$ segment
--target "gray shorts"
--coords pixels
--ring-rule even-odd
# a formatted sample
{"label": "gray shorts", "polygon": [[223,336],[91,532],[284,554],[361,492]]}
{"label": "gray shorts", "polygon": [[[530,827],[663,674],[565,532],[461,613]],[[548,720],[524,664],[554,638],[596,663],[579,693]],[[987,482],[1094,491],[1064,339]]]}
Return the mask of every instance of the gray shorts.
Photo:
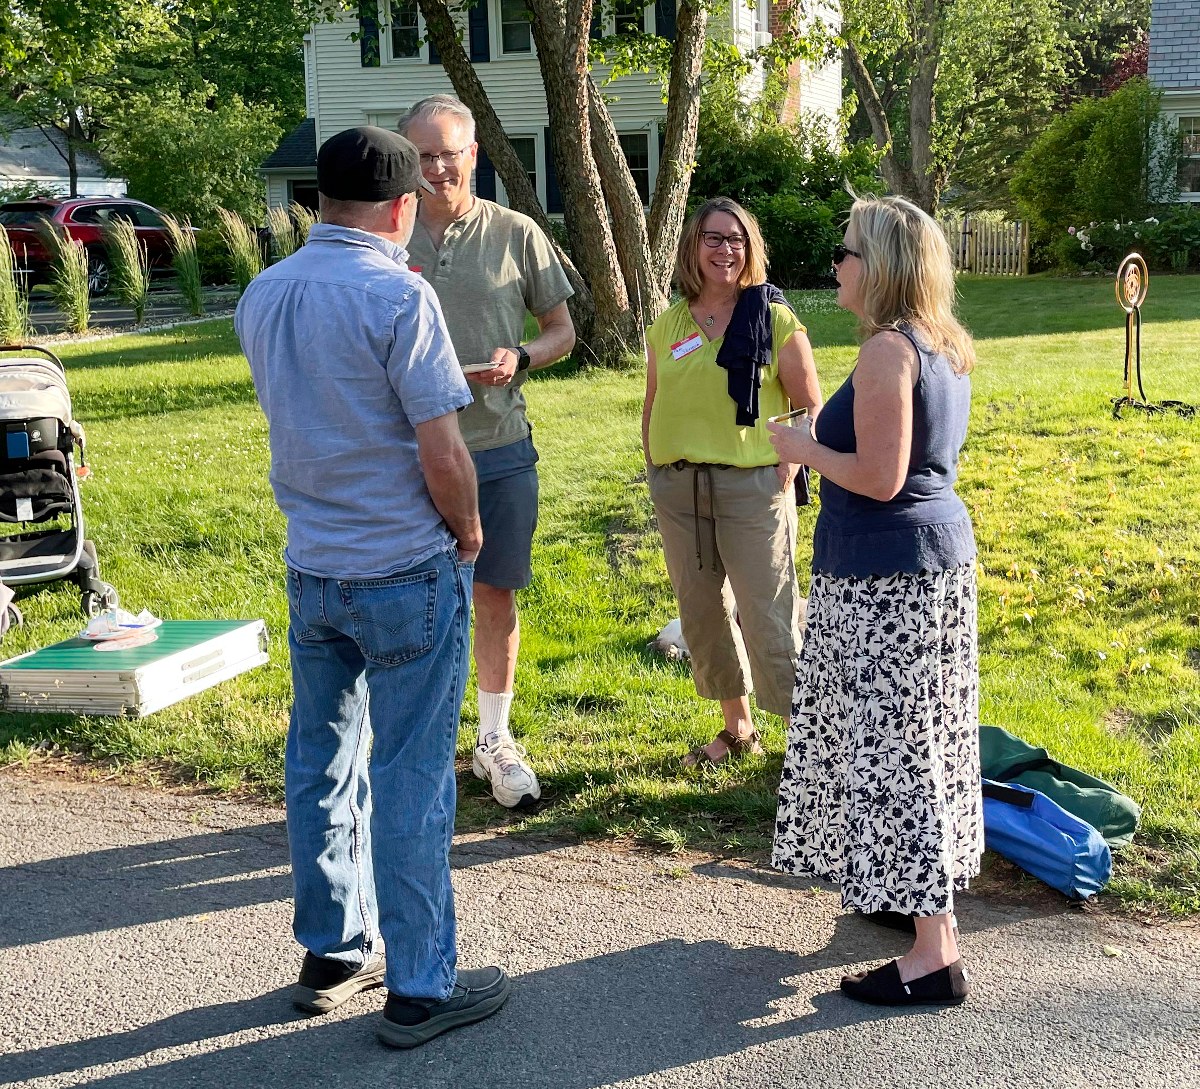
{"label": "gray shorts", "polygon": [[484,543],[475,565],[474,580],[497,588],[514,590],[526,588],[532,580],[531,553],[532,540],[537,523],[539,486],[536,467],[532,465],[515,474],[479,483],[479,503]]}

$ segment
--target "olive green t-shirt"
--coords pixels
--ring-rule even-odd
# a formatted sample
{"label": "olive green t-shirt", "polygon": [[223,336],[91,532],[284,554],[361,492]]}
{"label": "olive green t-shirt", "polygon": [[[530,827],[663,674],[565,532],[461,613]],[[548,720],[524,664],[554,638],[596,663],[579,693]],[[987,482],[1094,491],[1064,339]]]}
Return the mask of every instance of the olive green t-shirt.
{"label": "olive green t-shirt", "polygon": [[[514,347],[522,343],[526,312],[541,316],[570,297],[574,292],[546,235],[530,217],[477,197],[471,210],[448,226],[440,249],[435,249],[430,235],[418,221],[408,247],[410,268],[430,283],[438,297],[458,360],[463,365],[487,362],[497,347]],[[470,383],[475,401],[459,414],[460,427],[469,450],[477,452],[499,448],[526,438],[530,433],[522,390],[527,371],[505,386],[495,387]]]}
{"label": "olive green t-shirt", "polygon": [[753,427],[736,425],[736,406],[728,391],[728,372],[715,362],[723,338],[708,339],[691,314],[685,299],[663,312],[647,332],[647,340],[655,355],[656,387],[649,425],[649,455],[652,463],[661,466],[681,460],[748,468],[779,464],[779,458],[771,444],[766,418],[789,411],[790,402],[779,378],[779,349],[797,332],[807,331],[787,306],[771,303],[773,352],[770,365],[761,369],[758,422]]}

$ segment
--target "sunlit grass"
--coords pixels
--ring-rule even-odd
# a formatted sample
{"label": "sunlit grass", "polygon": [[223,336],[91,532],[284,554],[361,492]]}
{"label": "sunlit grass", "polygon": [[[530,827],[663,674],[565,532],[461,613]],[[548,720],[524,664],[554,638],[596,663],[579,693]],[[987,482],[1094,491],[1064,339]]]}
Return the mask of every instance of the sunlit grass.
{"label": "sunlit grass", "polygon": [[[960,482],[980,540],[982,717],[1048,747],[1057,758],[1115,782],[1145,807],[1138,842],[1119,857],[1113,890],[1124,898],[1159,909],[1200,911],[1200,518],[1199,419],[1135,414],[1114,421],[1109,400],[1122,392],[1123,319],[1106,281],[964,281],[964,315],[979,337],[972,424]],[[516,819],[496,807],[466,769],[460,780],[460,824],[631,838],[668,850],[700,846],[748,853],[769,844],[783,744],[782,723],[760,716],[768,754],[733,766],[686,772],[678,757],[721,728],[715,705],[697,700],[686,667],[654,657],[644,644],[676,613],[644,484],[638,434],[643,379],[636,373],[550,371],[537,374],[527,390],[541,461],[542,498],[533,585],[520,596],[523,640],[513,717],[550,797],[540,814]],[[86,485],[85,508],[106,579],[117,585],[125,605],[171,617],[265,617],[273,636],[272,664],[141,721],[0,716],[1,759],[32,760],[38,740],[228,788],[245,785],[278,797],[289,700],[282,565],[283,527],[267,483],[266,429],[228,320],[187,329],[64,349],[78,417],[87,425],[95,479]],[[1144,336],[1147,395],[1200,402],[1200,279],[1160,277],[1151,285]],[[853,321],[821,291],[793,297],[812,337],[826,394],[848,374],[854,359]],[[28,625],[5,640],[10,653],[62,639],[81,627],[76,594],[66,586],[22,596]],[[807,569],[815,508],[801,513],[800,569]],[[468,694],[459,756],[466,758],[476,722],[474,698]]]}

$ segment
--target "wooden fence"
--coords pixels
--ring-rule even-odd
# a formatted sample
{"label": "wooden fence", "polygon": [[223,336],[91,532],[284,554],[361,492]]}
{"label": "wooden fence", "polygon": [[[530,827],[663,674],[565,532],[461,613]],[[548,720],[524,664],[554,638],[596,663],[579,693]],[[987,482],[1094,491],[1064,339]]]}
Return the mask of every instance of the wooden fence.
{"label": "wooden fence", "polygon": [[987,275],[1024,275],[1028,274],[1029,238],[1028,224],[1022,221],[1015,222],[986,220],[968,215],[964,217],[944,217],[939,220],[951,249],[957,270]]}

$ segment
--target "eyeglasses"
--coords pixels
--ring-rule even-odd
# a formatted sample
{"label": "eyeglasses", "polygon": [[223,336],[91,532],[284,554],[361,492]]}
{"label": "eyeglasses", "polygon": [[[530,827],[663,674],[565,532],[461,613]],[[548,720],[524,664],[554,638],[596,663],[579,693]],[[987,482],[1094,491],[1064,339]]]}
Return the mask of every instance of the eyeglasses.
{"label": "eyeglasses", "polygon": [[848,255],[861,259],[861,253],[851,249],[842,244],[838,244],[833,247],[832,260],[834,265],[840,265]]}
{"label": "eyeglasses", "polygon": [[727,242],[733,251],[742,251],[745,247],[748,239],[743,235],[724,235],[718,232],[706,232],[701,233],[701,238],[705,246],[715,250]]}
{"label": "eyeglasses", "polygon": [[420,154],[420,162],[422,169],[429,169],[440,163],[443,167],[450,167],[458,164],[465,153],[473,146],[469,144],[455,151],[446,151],[439,154]]}

